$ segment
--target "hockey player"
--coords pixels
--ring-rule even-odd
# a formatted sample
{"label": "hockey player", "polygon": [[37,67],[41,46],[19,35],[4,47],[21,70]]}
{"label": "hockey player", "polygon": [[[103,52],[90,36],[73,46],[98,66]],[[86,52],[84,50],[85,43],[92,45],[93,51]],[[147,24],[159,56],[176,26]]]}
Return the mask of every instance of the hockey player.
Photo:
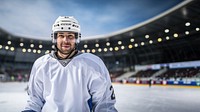
{"label": "hockey player", "polygon": [[92,54],[88,53],[82,53],[78,51],[77,47],[80,41],[81,36],[80,31],[80,26],[77,20],[71,16],[59,16],[53,25],[52,30],[52,42],[55,46],[55,51],[45,55],[37,59],[34,63],[30,76],[28,92],[29,98],[26,106],[23,112],[118,112],[114,106],[115,102],[116,102],[114,92],[109,75],[108,71],[102,60],[98,57]]}

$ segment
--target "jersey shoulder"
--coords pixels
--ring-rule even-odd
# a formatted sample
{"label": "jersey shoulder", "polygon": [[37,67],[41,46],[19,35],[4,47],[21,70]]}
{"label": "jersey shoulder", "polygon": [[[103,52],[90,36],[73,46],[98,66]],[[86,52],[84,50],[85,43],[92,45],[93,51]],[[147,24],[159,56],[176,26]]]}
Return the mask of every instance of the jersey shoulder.
{"label": "jersey shoulder", "polygon": [[90,61],[100,64],[104,62],[101,60],[102,59],[97,56],[93,54],[89,53],[83,53],[80,55],[76,57],[79,59],[80,59],[80,58],[84,60],[85,61]]}
{"label": "jersey shoulder", "polygon": [[89,53],[82,53],[82,54],[76,57],[75,59],[75,63],[80,63],[81,66],[94,68],[95,70],[106,69],[106,67],[104,63],[101,58],[93,54]]}
{"label": "jersey shoulder", "polygon": [[49,58],[50,60],[51,58],[50,54],[46,54],[42,56],[37,59],[36,60],[34,63],[35,66],[37,66],[45,63],[48,62]]}

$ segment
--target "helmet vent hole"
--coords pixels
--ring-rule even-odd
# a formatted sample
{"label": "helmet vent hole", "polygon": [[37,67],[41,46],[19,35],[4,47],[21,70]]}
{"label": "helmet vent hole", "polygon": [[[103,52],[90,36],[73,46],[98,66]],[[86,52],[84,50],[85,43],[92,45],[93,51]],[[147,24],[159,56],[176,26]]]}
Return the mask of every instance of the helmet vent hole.
{"label": "helmet vent hole", "polygon": [[60,28],[63,29],[63,27]]}
{"label": "helmet vent hole", "polygon": [[68,29],[71,29],[69,26]]}

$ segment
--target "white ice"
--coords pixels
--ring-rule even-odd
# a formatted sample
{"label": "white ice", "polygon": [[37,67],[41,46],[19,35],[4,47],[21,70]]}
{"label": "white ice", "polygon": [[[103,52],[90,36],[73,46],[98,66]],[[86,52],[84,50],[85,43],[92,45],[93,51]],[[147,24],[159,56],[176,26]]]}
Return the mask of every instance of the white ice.
{"label": "white ice", "polygon": [[[182,88],[178,87],[160,86],[153,86],[150,88],[147,86],[129,85],[117,84],[113,84],[115,90],[116,100],[117,100],[116,107],[117,108],[119,112],[200,112],[200,88]],[[26,103],[27,98],[28,98],[27,94],[25,90],[27,83],[11,82],[7,83],[0,83],[0,112],[18,112],[22,111]]]}

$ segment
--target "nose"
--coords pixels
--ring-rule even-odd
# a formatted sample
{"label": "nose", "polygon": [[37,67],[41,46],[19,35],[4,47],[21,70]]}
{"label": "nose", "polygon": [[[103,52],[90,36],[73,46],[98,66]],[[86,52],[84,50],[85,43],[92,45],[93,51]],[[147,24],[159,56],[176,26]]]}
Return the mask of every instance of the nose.
{"label": "nose", "polygon": [[71,40],[66,36],[62,39],[66,42],[69,42]]}

